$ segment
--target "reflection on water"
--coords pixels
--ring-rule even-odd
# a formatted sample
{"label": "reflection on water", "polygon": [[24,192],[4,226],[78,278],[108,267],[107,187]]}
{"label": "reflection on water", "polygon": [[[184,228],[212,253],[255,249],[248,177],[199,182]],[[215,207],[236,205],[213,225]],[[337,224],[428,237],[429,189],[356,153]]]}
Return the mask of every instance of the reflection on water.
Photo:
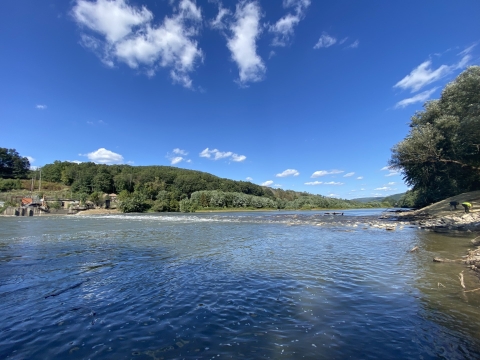
{"label": "reflection on water", "polygon": [[[473,236],[454,237],[429,233],[407,226],[390,231],[374,226],[375,210],[346,211],[344,216],[324,216],[322,212],[293,212],[132,215],[82,217],[0,218],[0,358],[121,358],[154,359],[227,357],[232,358],[394,358],[478,358],[480,354],[480,292],[463,294],[457,275],[463,269],[467,288],[480,288],[480,282],[459,264],[432,263],[433,256],[461,258]],[[419,246],[419,252],[408,252],[415,246]]]}

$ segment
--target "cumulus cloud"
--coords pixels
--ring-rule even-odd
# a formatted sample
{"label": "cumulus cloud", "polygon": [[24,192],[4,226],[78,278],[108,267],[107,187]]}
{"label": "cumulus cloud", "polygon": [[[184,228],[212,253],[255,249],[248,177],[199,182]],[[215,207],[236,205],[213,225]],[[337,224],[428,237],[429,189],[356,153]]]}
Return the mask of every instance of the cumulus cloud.
{"label": "cumulus cloud", "polygon": [[269,180],[264,182],[260,185],[263,186],[270,186],[275,182],[271,180]]}
{"label": "cumulus cloud", "polygon": [[81,156],[85,156],[91,161],[100,164],[122,164],[124,159],[122,155],[116,153],[111,151],[104,148],[100,148],[97,150],[84,155],[80,154]]}
{"label": "cumulus cloud", "polygon": [[425,61],[414,69],[405,77],[394,85],[394,88],[400,88],[404,90],[409,90],[413,93],[418,91],[425,86],[437,81],[452,73],[453,71],[465,68],[468,64],[472,57],[469,53],[473,50],[474,46],[470,46],[463,51],[459,53],[462,57],[457,63],[450,65],[441,65],[436,69],[432,69],[432,61],[430,60]]}
{"label": "cumulus cloud", "polygon": [[395,182],[389,182],[388,185],[395,185]]}
{"label": "cumulus cloud", "polygon": [[283,173],[276,174],[276,177],[283,177],[294,176],[298,176],[300,174],[297,170],[293,169],[288,169],[282,172]]}
{"label": "cumulus cloud", "polygon": [[320,185],[324,183],[320,181],[314,181],[312,182],[307,182],[303,184],[311,186]]}
{"label": "cumulus cloud", "polygon": [[384,176],[388,177],[400,175],[400,172],[395,170],[390,170],[390,172]]}
{"label": "cumulus cloud", "polygon": [[332,182],[325,182],[324,185],[333,185],[337,186],[344,185],[344,183],[331,181]]}
{"label": "cumulus cloud", "polygon": [[192,160],[185,158],[188,154],[188,152],[179,148],[172,149],[172,153],[167,153],[166,158],[170,159],[171,165],[175,165],[180,163],[183,161],[190,163],[191,161]]}
{"label": "cumulus cloud", "polygon": [[231,159],[236,162],[241,162],[245,160],[246,158],[246,156],[242,155],[232,154],[232,155]]}
{"label": "cumulus cloud", "polygon": [[202,18],[201,11],[192,0],[181,0],[173,16],[166,16],[161,24],[153,24],[153,13],[144,6],[140,8],[129,4],[127,0],[98,0],[94,2],[86,0],[77,0],[72,12],[72,16],[81,28],[89,31],[81,34],[81,44],[96,54],[107,66],[114,67],[116,62],[122,62],[134,69],[142,67],[149,76],[153,76],[159,68],[170,68],[170,78],[188,88],[192,88],[192,81],[189,74],[194,70],[196,63],[203,60],[203,54],[194,38],[198,33],[201,26]]}
{"label": "cumulus cloud", "polygon": [[33,162],[35,162],[35,158],[34,158],[30,156],[26,156],[26,157],[31,165]]}
{"label": "cumulus cloud", "polygon": [[252,180],[253,182],[253,178],[249,177],[247,177],[246,180],[251,182]]}
{"label": "cumulus cloud", "polygon": [[422,103],[429,99],[432,94],[439,88],[437,87],[434,88],[426,91],[424,91],[410,98],[407,98],[400,101],[396,103],[395,108],[405,108],[405,107],[415,103],[422,102]]}
{"label": "cumulus cloud", "polygon": [[201,157],[217,160],[225,158],[230,158],[230,160],[237,162],[241,162],[245,160],[247,156],[243,155],[239,155],[234,153],[230,151],[226,152],[222,152],[217,149],[212,149],[206,148],[198,155]]}
{"label": "cumulus cloud", "polygon": [[363,176],[360,176],[355,179],[359,180],[362,180],[363,178]]}
{"label": "cumulus cloud", "polygon": [[294,28],[303,18],[305,14],[306,9],[310,6],[310,0],[285,0],[282,5],[286,8],[294,8],[294,13],[289,13],[280,19],[274,24],[268,27],[269,32],[274,33],[274,38],[272,42],[272,46],[285,46],[289,43],[292,36],[294,32]]}
{"label": "cumulus cloud", "polygon": [[337,170],[335,169],[333,170],[328,171],[322,170],[316,171],[312,174],[311,178],[315,178],[328,175],[339,174],[345,172],[341,170]]}
{"label": "cumulus cloud", "polygon": [[346,174],[342,177],[350,177],[354,175],[356,173],[354,172],[350,172]]}
{"label": "cumulus cloud", "polygon": [[263,80],[266,68],[261,58],[257,53],[256,42],[261,32],[260,22],[261,14],[261,10],[259,4],[255,1],[244,1],[239,2],[236,7],[236,11],[234,16],[235,20],[228,26],[232,36],[227,37],[227,46],[231,53],[232,59],[237,65],[239,69],[239,82],[242,86],[249,82],[257,82]]}
{"label": "cumulus cloud", "polygon": [[339,197],[339,195],[337,194],[331,193],[326,196],[330,197]]}
{"label": "cumulus cloud", "polygon": [[36,105],[36,108],[41,110],[45,110],[47,107],[46,105],[38,104],[40,105]]}
{"label": "cumulus cloud", "polygon": [[329,35],[325,32],[324,31],[316,44],[315,43],[314,49],[327,48],[333,45],[337,42],[337,39],[336,38]]}

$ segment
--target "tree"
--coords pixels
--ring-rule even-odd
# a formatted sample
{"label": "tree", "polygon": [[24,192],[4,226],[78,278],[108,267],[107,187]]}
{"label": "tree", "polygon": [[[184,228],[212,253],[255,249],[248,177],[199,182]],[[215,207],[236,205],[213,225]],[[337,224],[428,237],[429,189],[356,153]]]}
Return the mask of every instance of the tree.
{"label": "tree", "polygon": [[29,160],[25,157],[21,157],[15,149],[0,148],[0,178],[26,178],[29,172],[30,165]]}
{"label": "tree", "polygon": [[405,139],[393,147],[391,159],[389,163],[393,169],[401,170],[407,183],[413,187],[413,193],[417,206],[422,206],[462,192],[474,191],[480,189],[480,66],[472,66],[462,73],[442,91],[440,99],[427,102],[424,106],[424,110],[416,113],[411,119],[410,131]]}

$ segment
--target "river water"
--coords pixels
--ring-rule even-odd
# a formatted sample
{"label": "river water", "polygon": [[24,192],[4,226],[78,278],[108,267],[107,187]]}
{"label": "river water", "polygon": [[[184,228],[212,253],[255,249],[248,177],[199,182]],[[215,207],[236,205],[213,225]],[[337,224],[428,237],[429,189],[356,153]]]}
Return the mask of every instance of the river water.
{"label": "river water", "polygon": [[[452,236],[432,233],[409,226],[397,226],[393,232],[372,225],[380,213],[376,210],[351,210],[340,216],[322,216],[322,212],[280,212],[120,215],[98,216],[2,217],[0,223],[0,359],[200,359],[220,358],[271,359],[421,358],[480,359],[480,292],[463,293],[457,274],[464,270],[466,289],[480,288],[480,281],[461,264],[431,262],[434,256],[459,258],[464,255],[474,234]],[[420,251],[409,253],[415,245]]]}

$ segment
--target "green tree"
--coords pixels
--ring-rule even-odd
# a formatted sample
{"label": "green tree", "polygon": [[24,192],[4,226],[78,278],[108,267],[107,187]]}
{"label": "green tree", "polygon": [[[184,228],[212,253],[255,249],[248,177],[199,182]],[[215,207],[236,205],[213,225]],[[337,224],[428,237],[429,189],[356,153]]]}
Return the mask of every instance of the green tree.
{"label": "green tree", "polygon": [[30,165],[29,160],[25,157],[21,157],[15,149],[0,148],[0,178],[24,178],[28,176]]}
{"label": "green tree", "polygon": [[410,131],[405,139],[393,147],[391,159],[389,163],[393,169],[401,170],[407,183],[414,188],[416,206],[423,206],[456,194],[480,189],[480,66],[472,66],[459,75],[455,80],[446,86],[441,95],[440,99],[427,102],[424,106],[424,110],[416,113],[411,120]]}

